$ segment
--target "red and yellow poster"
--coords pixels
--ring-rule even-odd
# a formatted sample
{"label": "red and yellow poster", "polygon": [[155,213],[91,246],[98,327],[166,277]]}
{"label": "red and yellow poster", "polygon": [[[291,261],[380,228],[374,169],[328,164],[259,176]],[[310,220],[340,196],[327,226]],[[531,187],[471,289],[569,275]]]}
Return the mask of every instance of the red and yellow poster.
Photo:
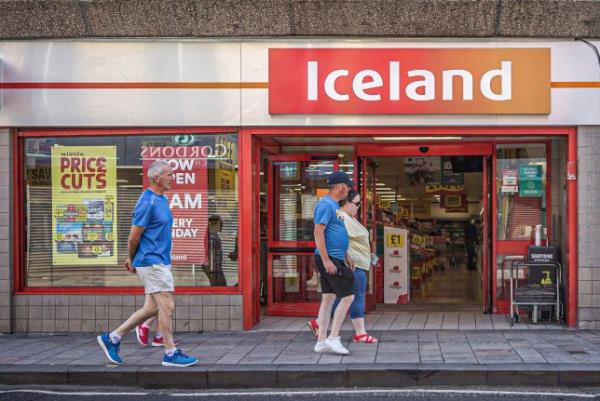
{"label": "red and yellow poster", "polygon": [[165,146],[163,147],[142,147],[144,187],[148,186],[147,170],[154,161],[160,159],[170,164],[174,174],[174,181],[170,190],[165,194],[168,199],[173,216],[172,240],[172,265],[183,264],[201,264],[206,262],[205,238],[207,234],[208,224],[208,215],[207,192],[208,187],[207,160],[198,150],[199,146]]}
{"label": "red and yellow poster", "polygon": [[117,264],[116,181],[116,146],[53,146],[51,152],[52,214],[52,245],[53,265],[88,265]]}

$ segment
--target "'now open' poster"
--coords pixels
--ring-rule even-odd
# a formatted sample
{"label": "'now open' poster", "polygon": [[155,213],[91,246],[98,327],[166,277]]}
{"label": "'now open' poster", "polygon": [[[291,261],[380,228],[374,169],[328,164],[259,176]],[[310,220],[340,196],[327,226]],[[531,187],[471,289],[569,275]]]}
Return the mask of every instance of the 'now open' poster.
{"label": "'now open' poster", "polygon": [[207,190],[208,186],[207,159],[196,152],[193,146],[166,146],[162,147],[142,147],[144,187],[147,188],[149,184],[147,173],[149,166],[158,159],[166,161],[173,168],[174,178],[171,188],[165,195],[168,199],[173,217],[172,240],[172,265],[183,264],[201,264],[206,262],[205,236],[207,235],[208,219]]}

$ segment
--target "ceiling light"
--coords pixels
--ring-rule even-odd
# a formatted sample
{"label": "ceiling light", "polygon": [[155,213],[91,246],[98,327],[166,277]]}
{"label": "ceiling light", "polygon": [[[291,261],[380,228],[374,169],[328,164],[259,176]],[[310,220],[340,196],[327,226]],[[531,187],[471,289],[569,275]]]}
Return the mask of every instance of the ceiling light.
{"label": "ceiling light", "polygon": [[462,136],[428,136],[424,137],[420,136],[387,136],[383,137],[372,137],[376,141],[414,141],[433,140],[431,141],[440,140],[462,140]]}

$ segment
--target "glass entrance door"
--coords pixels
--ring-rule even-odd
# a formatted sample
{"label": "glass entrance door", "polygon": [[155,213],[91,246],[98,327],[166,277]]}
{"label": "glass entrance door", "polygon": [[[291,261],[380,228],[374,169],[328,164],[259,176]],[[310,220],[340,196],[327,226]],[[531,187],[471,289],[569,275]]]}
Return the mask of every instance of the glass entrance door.
{"label": "glass entrance door", "polygon": [[268,215],[267,219],[268,229],[268,268],[267,315],[305,316],[317,314],[320,300],[320,289],[318,277],[315,270],[313,254],[315,246],[313,232],[314,228],[313,217],[314,208],[319,198],[327,193],[328,189],[326,181],[327,174],[337,171],[339,164],[336,155],[329,156],[325,155],[314,156],[302,154],[269,156],[267,197]]}
{"label": "glass entrance door", "polygon": [[547,143],[523,143],[521,144],[497,144],[495,151],[495,189],[496,193],[495,214],[496,239],[495,244],[495,253],[497,268],[493,288],[496,302],[493,310],[498,313],[504,313],[508,311],[510,299],[510,268],[515,261],[524,260],[527,254],[528,246],[535,241],[536,231],[541,238],[542,245],[548,244],[552,234],[548,225],[548,218],[551,214],[549,198],[550,198],[547,152]]}
{"label": "glass entrance door", "polygon": [[[432,143],[425,146],[414,144],[358,144],[357,155],[364,162],[375,161],[380,165],[370,174],[376,180],[374,189],[368,182],[370,164],[363,164],[361,173],[364,177],[362,190],[368,197],[371,190],[375,203],[372,214],[386,225],[403,228],[408,227],[414,241],[411,263],[411,288],[419,290],[419,297],[415,296],[411,302],[439,302],[427,300],[431,297],[432,271],[445,271],[447,266],[456,267],[468,264],[467,248],[463,238],[465,223],[476,216],[476,223],[481,221],[481,227],[477,227],[480,247],[475,252],[477,269],[481,269],[473,286],[469,287],[473,295],[465,303],[475,299],[485,310],[489,310],[491,281],[493,274],[488,247],[491,239],[489,233],[491,225],[490,213],[491,185],[488,174],[493,148],[492,143]],[[462,297],[447,297],[445,293],[450,293],[461,286],[445,288],[442,281],[438,281],[444,289],[437,298],[449,304],[463,301]],[[375,298],[378,303],[383,302],[382,294],[376,293],[385,291],[382,278],[376,276],[384,270],[375,269]],[[451,171],[441,168],[443,158],[450,159]],[[365,210],[362,217],[365,225],[373,224],[369,221],[369,211]],[[387,182],[386,178],[403,174],[397,182]],[[440,255],[426,266],[424,261],[430,261],[439,251]],[[385,168],[384,159],[392,160]],[[450,201],[459,199],[458,207]],[[424,245],[416,240],[431,242]],[[437,200],[427,200],[432,197],[431,192]],[[399,165],[394,165],[393,160],[398,160]],[[382,235],[377,238],[382,245]],[[469,203],[476,205],[469,209]],[[391,183],[396,186],[387,188]]]}
{"label": "glass entrance door", "polygon": [[[360,180],[360,191],[362,195],[363,204],[360,217],[364,226],[369,230],[369,236],[372,251],[376,251],[377,236],[376,201],[376,167],[374,162],[368,158],[364,158],[362,162]],[[377,276],[381,274],[380,268],[381,264],[379,261],[378,265],[371,268],[368,273],[367,286],[365,301],[365,307],[368,312],[374,310],[377,302],[376,285]]]}

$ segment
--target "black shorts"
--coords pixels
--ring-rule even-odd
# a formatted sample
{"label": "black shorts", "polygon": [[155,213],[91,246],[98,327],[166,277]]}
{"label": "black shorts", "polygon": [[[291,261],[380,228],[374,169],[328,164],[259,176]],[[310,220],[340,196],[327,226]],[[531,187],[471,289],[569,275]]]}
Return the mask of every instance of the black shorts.
{"label": "black shorts", "polygon": [[354,275],[350,267],[347,266],[344,261],[334,258],[330,258],[337,268],[337,274],[330,274],[325,270],[321,256],[315,254],[315,259],[316,267],[320,275],[321,289],[323,293],[334,293],[339,299],[354,294]]}

